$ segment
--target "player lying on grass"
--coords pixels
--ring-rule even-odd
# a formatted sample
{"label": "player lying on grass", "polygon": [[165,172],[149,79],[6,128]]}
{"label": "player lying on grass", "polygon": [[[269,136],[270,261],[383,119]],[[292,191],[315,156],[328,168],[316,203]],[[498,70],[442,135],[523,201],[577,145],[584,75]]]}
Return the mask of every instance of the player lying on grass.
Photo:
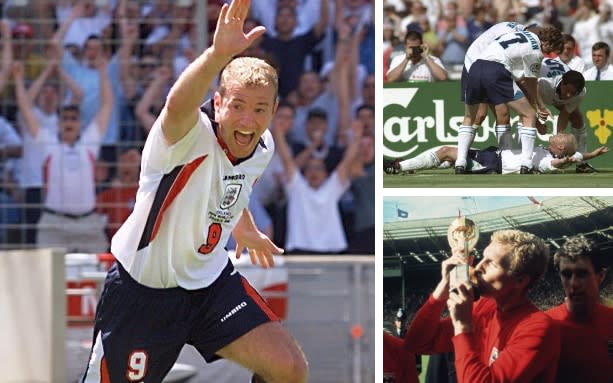
{"label": "player lying on grass", "polygon": [[[608,147],[602,146],[591,152],[580,153],[576,151],[577,145],[574,135],[563,133],[550,136],[549,147],[538,146],[533,150],[532,159],[532,166],[535,171],[541,173],[549,173],[572,164],[576,164],[596,157],[608,152]],[[466,171],[475,174],[495,173],[504,174],[519,173],[522,165],[521,149],[507,149],[501,150],[492,146],[482,150],[469,150]],[[457,146],[442,146],[422,153],[414,158],[403,160],[384,160],[384,170],[389,174],[394,174],[403,171],[411,171],[438,167],[444,161],[455,162],[458,154]]]}

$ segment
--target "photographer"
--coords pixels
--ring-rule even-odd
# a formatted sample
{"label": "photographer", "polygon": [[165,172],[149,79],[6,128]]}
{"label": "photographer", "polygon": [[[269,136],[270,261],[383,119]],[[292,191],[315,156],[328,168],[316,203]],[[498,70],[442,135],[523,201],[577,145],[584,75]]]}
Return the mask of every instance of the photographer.
{"label": "photographer", "polygon": [[[442,278],[432,294],[416,314],[404,338],[404,347],[413,353],[430,354],[454,351],[458,383],[501,382],[554,382],[559,358],[559,332],[550,319],[528,299],[528,290],[537,283],[546,270],[549,253],[546,244],[539,238],[531,234],[517,230],[501,230],[493,233],[490,244],[485,248],[482,259],[475,268],[477,284],[481,299],[474,303],[473,288],[470,282],[463,281],[450,292],[450,271],[459,264],[465,263],[462,248],[452,248],[453,256],[442,262]],[[446,304],[449,311],[449,317],[439,320]]]}
{"label": "photographer", "polygon": [[409,82],[425,82],[444,81],[448,79],[448,74],[440,59],[429,54],[429,47],[423,43],[421,32],[410,30],[406,34],[404,42],[405,46],[405,53],[394,58],[387,73],[387,78],[388,82],[400,81],[405,80]]}

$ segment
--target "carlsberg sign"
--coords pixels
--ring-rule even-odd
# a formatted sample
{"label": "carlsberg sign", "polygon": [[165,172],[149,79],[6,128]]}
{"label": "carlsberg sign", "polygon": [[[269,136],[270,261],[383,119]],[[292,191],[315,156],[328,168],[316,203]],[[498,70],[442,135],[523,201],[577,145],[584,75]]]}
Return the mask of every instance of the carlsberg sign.
{"label": "carlsberg sign", "polygon": [[[430,148],[442,145],[457,145],[458,127],[462,124],[464,113],[464,105],[460,98],[460,85],[458,81],[431,83],[397,83],[387,84],[383,90],[383,140],[384,144],[383,153],[384,157],[393,158],[400,158],[413,157]],[[479,149],[497,145],[494,129],[495,125],[494,115],[491,111],[476,136],[472,147]],[[550,109],[554,115],[554,121],[547,122],[548,132],[553,132],[554,125],[557,120],[558,111],[552,105]],[[537,144],[547,145],[550,134],[537,136]],[[511,111],[513,130],[515,135],[518,117]],[[589,145],[591,137],[588,137],[588,149],[592,150]],[[570,125],[565,132],[570,132]],[[588,135],[592,134],[591,130]]]}

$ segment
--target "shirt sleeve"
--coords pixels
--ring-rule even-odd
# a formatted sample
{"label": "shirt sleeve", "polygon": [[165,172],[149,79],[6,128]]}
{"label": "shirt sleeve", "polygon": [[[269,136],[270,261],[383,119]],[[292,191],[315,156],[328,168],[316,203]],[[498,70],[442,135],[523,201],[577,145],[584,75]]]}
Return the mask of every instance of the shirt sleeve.
{"label": "shirt sleeve", "polygon": [[453,351],[453,345],[451,341],[453,334],[453,327],[449,318],[441,320],[440,317],[446,303],[445,301],[436,301],[431,294],[427,301],[417,312],[408,329],[404,339],[404,347],[415,354],[431,354],[449,352]]}
{"label": "shirt sleeve", "polygon": [[484,364],[479,355],[478,339],[474,333],[466,333],[455,336],[452,340],[454,345],[456,370],[459,383],[480,382],[528,382],[545,380],[544,371],[557,368],[560,339],[558,329],[547,316],[539,312],[518,323],[512,331],[504,349],[500,350],[495,359],[490,358],[489,365]]}

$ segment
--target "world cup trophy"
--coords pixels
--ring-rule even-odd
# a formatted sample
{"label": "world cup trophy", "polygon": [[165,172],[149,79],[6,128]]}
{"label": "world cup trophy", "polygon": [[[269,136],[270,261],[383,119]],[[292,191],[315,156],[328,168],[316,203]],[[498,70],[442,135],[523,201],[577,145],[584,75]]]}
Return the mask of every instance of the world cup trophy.
{"label": "world cup trophy", "polygon": [[456,265],[450,272],[450,291],[454,291],[463,281],[468,281],[473,285],[474,299],[477,300],[479,296],[475,277],[471,266],[473,258],[472,253],[479,239],[479,229],[475,222],[459,214],[458,217],[453,220],[448,229],[447,238],[451,249],[460,248],[464,250],[463,254],[465,263]]}

